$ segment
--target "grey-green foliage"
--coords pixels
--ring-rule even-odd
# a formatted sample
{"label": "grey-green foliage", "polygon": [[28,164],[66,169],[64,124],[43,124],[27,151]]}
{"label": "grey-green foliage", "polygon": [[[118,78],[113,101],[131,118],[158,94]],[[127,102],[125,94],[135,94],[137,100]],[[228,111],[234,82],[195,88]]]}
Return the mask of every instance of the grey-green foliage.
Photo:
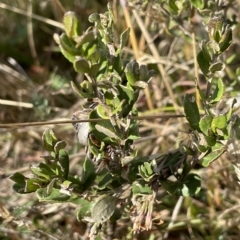
{"label": "grey-green foliage", "polygon": [[[133,141],[139,138],[138,120],[131,118],[138,116],[138,112],[134,105],[138,99],[139,91],[146,87],[154,73],[144,65],[140,65],[134,60],[123,59],[121,53],[129,38],[130,29],[125,30],[120,36],[120,43],[116,44],[114,40],[113,25],[114,17],[109,3],[108,11],[102,14],[93,13],[88,20],[95,25],[84,32],[79,21],[73,12],[66,13],[63,21],[66,32],[54,37],[64,56],[72,63],[75,70],[86,77],[78,86],[72,83],[73,88],[80,97],[87,99],[95,99],[96,104],[93,108],[89,108],[89,119],[101,118],[101,121],[89,123],[90,132],[88,140],[88,152],[82,170],[81,176],[71,176],[69,169],[69,158],[67,153],[64,149],[67,143],[59,140],[51,130],[45,131],[43,135],[43,144],[46,150],[50,152],[50,156],[44,157],[44,162],[30,168],[34,177],[28,178],[20,173],[16,173],[10,178],[15,182],[14,189],[19,193],[35,192],[40,201],[53,202],[73,202],[78,206],[77,219],[94,223],[91,230],[91,236],[97,234],[102,224],[110,219],[116,220],[127,214],[123,209],[134,208],[133,232],[144,228],[149,230],[152,225],[152,214],[154,205],[159,188],[163,188],[170,194],[177,194],[185,196],[189,196],[199,193],[201,186],[200,176],[190,173],[196,162],[206,166],[219,157],[225,150],[224,140],[230,139],[232,107],[224,114],[214,112],[215,104],[220,101],[224,93],[224,86],[223,79],[215,76],[216,72],[224,70],[224,65],[218,57],[231,45],[232,33],[230,26],[226,26],[217,18],[212,18],[208,24],[209,41],[202,41],[201,50],[198,55],[198,63],[208,83],[208,88],[205,93],[197,82],[197,87],[205,110],[204,116],[200,115],[199,109],[194,97],[187,95],[184,100],[184,109],[192,140],[178,149],[164,154],[160,153],[153,156],[137,156],[132,147]],[[170,0],[169,11],[178,14],[180,10],[174,2]],[[193,6],[200,9],[205,8],[202,1],[191,1]],[[175,181],[169,180],[169,176],[175,176]]]}

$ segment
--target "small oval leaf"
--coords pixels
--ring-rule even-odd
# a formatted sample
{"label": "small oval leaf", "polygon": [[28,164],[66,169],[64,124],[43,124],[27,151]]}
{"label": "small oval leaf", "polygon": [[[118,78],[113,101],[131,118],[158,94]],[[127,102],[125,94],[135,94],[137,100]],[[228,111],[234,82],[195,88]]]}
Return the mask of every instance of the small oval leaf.
{"label": "small oval leaf", "polygon": [[231,45],[232,39],[232,29],[230,28],[228,28],[224,34],[222,42],[220,42],[220,51],[223,52],[227,49],[229,49],[227,48]]}
{"label": "small oval leaf", "polygon": [[223,96],[224,92],[224,85],[222,79],[219,78],[217,81],[217,84],[213,93],[210,99],[210,103],[215,103],[221,100]]}
{"label": "small oval leaf", "polygon": [[69,157],[67,153],[64,149],[60,149],[59,152],[59,162],[61,166],[64,173],[64,178],[65,180],[68,179],[69,169]]}
{"label": "small oval leaf", "polygon": [[211,152],[202,159],[202,164],[205,168],[206,167],[212,162],[217,159],[224,153],[226,149],[224,145],[220,143],[218,143],[212,148],[212,152]]}
{"label": "small oval leaf", "polygon": [[203,51],[200,51],[197,57],[197,60],[200,68],[204,75],[207,75],[209,71],[210,64],[209,62],[205,57],[203,53]]}
{"label": "small oval leaf", "polygon": [[54,151],[54,147],[55,145],[58,141],[58,140],[53,131],[54,130],[48,129],[46,130],[45,130],[42,137],[44,148],[48,151]]}
{"label": "small oval leaf", "polygon": [[208,135],[209,131],[210,127],[211,129],[211,124],[213,117],[209,115],[207,116],[202,117],[199,123],[199,126],[202,132],[206,135]]}
{"label": "small oval leaf", "polygon": [[73,36],[80,35],[81,33],[81,29],[80,22],[77,17],[75,13],[70,11],[64,14],[63,22],[67,36],[70,38],[73,38]]}
{"label": "small oval leaf", "polygon": [[83,58],[78,58],[80,59],[76,59],[74,62],[74,69],[79,73],[83,73],[81,74],[88,73],[90,72],[90,67],[88,61]]}
{"label": "small oval leaf", "polygon": [[222,129],[226,128],[227,124],[227,121],[226,116],[222,115],[220,115],[216,117],[212,120],[211,126],[211,130],[212,128],[213,132],[216,132],[216,129]]}
{"label": "small oval leaf", "polygon": [[225,67],[225,64],[220,62],[217,62],[213,64],[209,67],[209,70],[213,73],[219,71],[223,71]]}
{"label": "small oval leaf", "polygon": [[199,126],[200,116],[197,104],[195,98],[193,96],[191,97],[188,95],[186,95],[184,99],[184,111],[186,115],[186,117],[191,127],[196,130],[200,130]]}
{"label": "small oval leaf", "polygon": [[59,141],[55,144],[54,149],[55,152],[59,152],[60,150],[65,148],[67,144],[66,141],[62,140],[63,141]]}
{"label": "small oval leaf", "polygon": [[100,132],[105,134],[107,136],[114,139],[121,139],[115,134],[116,133],[110,130],[111,129],[106,128],[103,126],[96,124],[98,125],[95,125],[96,130]]}
{"label": "small oval leaf", "polygon": [[92,210],[92,217],[94,222],[98,224],[101,224],[108,220],[112,215],[114,212],[116,207],[115,198],[111,196],[107,196],[105,195],[101,197],[100,197],[94,206]]}
{"label": "small oval leaf", "polygon": [[65,202],[69,200],[70,198],[70,196],[63,193],[61,193],[59,189],[53,188],[52,189],[50,194],[47,193],[47,189],[45,188],[39,188],[36,192],[36,194],[40,202],[47,202],[52,203],[61,202]]}

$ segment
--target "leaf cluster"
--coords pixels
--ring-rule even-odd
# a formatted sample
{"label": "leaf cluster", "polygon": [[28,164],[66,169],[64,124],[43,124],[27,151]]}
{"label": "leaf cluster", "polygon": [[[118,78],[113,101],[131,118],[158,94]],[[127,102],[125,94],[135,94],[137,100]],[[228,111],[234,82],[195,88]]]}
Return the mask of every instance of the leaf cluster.
{"label": "leaf cluster", "polygon": [[[217,75],[225,66],[220,59],[221,55],[229,48],[232,40],[232,31],[229,26],[225,26],[221,19],[213,17],[208,24],[209,42],[202,41],[201,48],[197,58],[198,63],[208,85],[205,93],[196,80],[196,87],[201,98],[204,111],[202,115],[194,97],[187,95],[184,99],[184,110],[188,124],[188,133],[190,141],[182,141],[179,148],[164,154],[160,153],[150,156],[138,156],[132,145],[134,140],[139,139],[139,121],[129,117],[138,116],[138,112],[135,106],[140,91],[146,87],[154,74],[154,70],[148,70],[147,65],[141,65],[135,60],[123,59],[122,54],[123,48],[127,45],[130,32],[129,28],[120,35],[120,43],[115,43],[113,26],[114,18],[110,3],[108,5],[108,11],[102,14],[93,13],[88,19],[94,26],[84,32],[78,19],[73,11],[66,13],[63,21],[66,33],[53,36],[62,53],[72,64],[76,72],[84,75],[84,80],[78,85],[72,82],[73,89],[80,97],[86,99],[88,103],[83,107],[89,112],[88,119],[102,119],[97,122],[88,122],[89,132],[87,142],[86,156],[80,176],[72,176],[69,167],[69,156],[65,150],[66,142],[59,140],[51,130],[46,130],[43,135],[43,145],[50,155],[44,157],[44,162],[36,166],[29,166],[33,176],[28,177],[16,172],[11,178],[15,182],[14,189],[19,193],[26,193],[35,192],[40,201],[49,202],[71,202],[77,205],[77,218],[93,224],[89,234],[93,238],[107,221],[116,221],[121,218],[127,216],[133,220],[133,231],[152,228],[152,213],[159,189],[163,189],[171,195],[191,196],[198,193],[201,188],[201,181],[199,175],[190,172],[198,163],[206,167],[226,151],[226,141],[230,139],[233,124],[232,117],[234,103],[223,112],[215,112],[216,105],[224,96],[224,86],[223,79]],[[171,0],[168,10],[177,14],[180,8]],[[191,1],[192,5],[200,9],[204,7],[202,1]]]}

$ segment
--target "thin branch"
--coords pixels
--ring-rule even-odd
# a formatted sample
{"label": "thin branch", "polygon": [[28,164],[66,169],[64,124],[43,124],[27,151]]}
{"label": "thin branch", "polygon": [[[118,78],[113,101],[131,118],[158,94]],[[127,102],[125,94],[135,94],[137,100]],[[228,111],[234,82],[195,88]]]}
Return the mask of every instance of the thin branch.
{"label": "thin branch", "polygon": [[[97,119],[93,119],[75,120],[58,120],[54,121],[36,122],[19,123],[15,123],[1,124],[0,122],[0,128],[11,128],[26,127],[33,126],[48,125],[67,124],[71,123],[86,122],[96,122],[109,120],[110,119],[95,118]],[[171,114],[167,115],[159,115],[145,116],[129,117],[129,119],[134,120],[152,119],[161,118],[174,118],[185,117],[185,115],[181,114]]]}
{"label": "thin branch", "polygon": [[180,209],[182,205],[184,198],[183,196],[180,196],[174,208],[172,215],[171,220],[163,237],[163,239],[167,239],[169,235],[169,228],[170,230],[176,220],[178,215],[180,211]]}
{"label": "thin branch", "polygon": [[[191,30],[192,46],[193,50],[194,66],[194,73],[196,81],[199,87],[199,84],[200,86],[199,79],[198,66],[197,55],[196,37],[195,35],[194,22],[195,9],[193,7],[191,10],[191,19],[190,17]],[[198,91],[196,91],[196,101],[199,108],[201,107],[201,105],[200,96]]]}

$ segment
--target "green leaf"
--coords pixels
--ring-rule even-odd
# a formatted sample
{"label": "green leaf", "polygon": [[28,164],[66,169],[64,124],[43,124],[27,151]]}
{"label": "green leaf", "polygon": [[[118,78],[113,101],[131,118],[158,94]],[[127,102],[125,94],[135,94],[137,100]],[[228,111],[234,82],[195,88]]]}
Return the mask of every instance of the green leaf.
{"label": "green leaf", "polygon": [[79,89],[85,94],[87,94],[91,96],[95,96],[95,94],[93,88],[93,83],[92,83],[87,80],[85,80],[81,82],[80,87]]}
{"label": "green leaf", "polygon": [[44,147],[47,151],[54,151],[54,147],[57,142],[59,141],[55,135],[53,131],[54,130],[48,129],[44,131],[42,138],[43,143]]}
{"label": "green leaf", "polygon": [[64,178],[65,180],[68,179],[69,169],[69,157],[66,151],[62,149],[60,149],[59,154],[59,162],[63,170],[64,174]]}
{"label": "green leaf", "polygon": [[84,219],[84,218],[88,216],[88,217],[91,216],[91,212],[94,205],[94,203],[92,202],[90,202],[82,198],[80,198],[77,200],[77,204],[79,205],[77,212],[77,217],[78,221],[80,221]]}
{"label": "green leaf", "polygon": [[94,13],[90,15],[88,19],[89,22],[91,23],[100,22],[100,18],[99,14],[95,13]]}
{"label": "green leaf", "polygon": [[151,163],[147,162],[143,163],[143,164],[139,166],[139,173],[144,180],[146,181],[150,181],[155,175],[155,172],[154,174],[152,167],[153,169],[153,165],[151,161]]}
{"label": "green leaf", "polygon": [[130,162],[132,163],[128,165],[129,169],[129,172],[128,177],[131,182],[133,182],[137,180],[138,178],[139,180],[139,175],[138,177],[139,171],[139,166],[143,164],[144,162],[149,161],[149,157],[147,156],[143,156],[145,157],[135,158]]}
{"label": "green leaf", "polygon": [[168,154],[162,155],[157,159],[155,160],[159,161],[160,159],[161,163],[162,169],[167,167],[174,168],[174,166],[179,164],[179,160],[181,162],[183,162],[184,157],[185,159],[185,154],[178,150],[170,152]]}
{"label": "green leaf", "polygon": [[205,59],[209,62],[211,62],[212,58],[212,55],[207,46],[206,42],[204,41],[201,42],[202,47],[201,45],[202,49],[202,52],[204,56]]}
{"label": "green leaf", "polygon": [[60,150],[65,148],[67,144],[66,141],[62,140],[64,141],[59,141],[55,144],[54,149],[54,150],[57,154]]}
{"label": "green leaf", "polygon": [[169,0],[168,4],[171,11],[175,14],[177,14],[179,9],[178,8],[176,4],[174,3],[177,1],[173,0]]}
{"label": "green leaf", "polygon": [[201,179],[199,175],[195,174],[188,174],[186,178],[182,181],[180,187],[179,185],[179,190],[184,197],[196,195],[201,189]]}
{"label": "green leaf", "polygon": [[109,99],[108,94],[111,94],[111,100],[108,102],[106,101],[106,105],[112,105],[110,106],[114,105],[112,103],[113,98],[118,96],[119,94],[119,92],[117,88],[115,83],[114,83],[111,78],[111,81],[102,80],[97,82],[97,87],[101,88],[105,90],[108,90],[106,91],[104,96],[106,100],[110,100]]}
{"label": "green leaf", "polygon": [[128,139],[132,140],[136,140],[140,138],[139,131],[139,122],[137,121],[133,121],[130,125],[128,135]]}
{"label": "green leaf", "polygon": [[113,182],[113,176],[106,170],[102,176],[99,176],[97,180],[95,181],[98,182],[97,187],[98,189],[103,190]]}
{"label": "green leaf", "polygon": [[148,69],[146,65],[140,65],[139,72],[139,80],[144,82],[148,82],[149,78],[148,80],[148,73],[149,73]]}
{"label": "green leaf", "polygon": [[[53,177],[51,176],[55,177],[57,176],[62,177],[63,173],[62,169],[60,165],[56,160],[55,162],[53,162],[49,163],[50,170],[52,172],[49,172],[49,176]],[[49,170],[45,169],[44,172],[46,171],[46,174],[48,174],[47,170],[48,172]],[[40,164],[39,165],[40,167]]]}
{"label": "green leaf", "polygon": [[96,108],[98,115],[103,119],[109,119],[109,117],[111,113],[109,107],[107,105],[99,104],[98,104]]}
{"label": "green leaf", "polygon": [[94,41],[92,42],[88,42],[82,45],[82,47],[80,49],[82,50],[82,54],[81,56],[85,57],[87,60],[98,48],[98,46],[96,42]]}
{"label": "green leaf", "polygon": [[74,63],[74,68],[76,72],[84,74],[86,73],[90,73],[90,68],[89,64],[87,60],[83,58],[79,58],[75,60]]}
{"label": "green leaf", "polygon": [[206,167],[212,162],[219,158],[225,151],[226,150],[224,145],[220,143],[215,143],[217,144],[213,147],[211,152],[204,157],[201,161],[202,161],[202,165],[205,167]]}
{"label": "green leaf", "polygon": [[210,127],[209,129],[206,133],[209,135],[204,135],[203,133],[199,133],[198,136],[199,145],[198,146],[199,151],[206,153],[206,152],[210,150],[210,147],[214,146],[216,143],[216,137],[213,133]]}
{"label": "green leaf", "polygon": [[213,41],[206,42],[208,43],[206,44],[210,54],[213,55],[214,54],[218,54],[219,50],[220,52],[220,47],[218,43],[217,42],[213,40]]}
{"label": "green leaf", "polygon": [[133,195],[142,194],[150,194],[148,195],[152,194],[152,190],[147,183],[143,182],[135,181],[134,183],[133,181],[132,188]]}
{"label": "green leaf", "polygon": [[116,135],[114,129],[110,130],[110,129],[105,127],[101,125],[96,124],[95,127],[97,131],[104,134],[109,137],[109,138],[114,139],[120,140],[120,137]]}
{"label": "green leaf", "polygon": [[185,161],[182,172],[182,177],[184,178],[188,175],[192,168],[191,163],[187,161]]}
{"label": "green leaf", "polygon": [[217,72],[218,71],[223,71],[225,67],[225,64],[221,62],[217,62],[213,64],[209,67],[209,70],[213,73]]}
{"label": "green leaf", "polygon": [[22,174],[18,172],[15,173],[9,177],[11,180],[21,185],[25,186],[25,181],[27,178]]}
{"label": "green leaf", "polygon": [[18,193],[21,194],[26,194],[25,189],[25,183],[24,185],[16,183],[13,185],[13,190]]}
{"label": "green leaf", "polygon": [[132,60],[132,61],[128,63],[125,67],[124,72],[126,76],[126,78],[128,82],[130,85],[134,85],[137,80],[138,82],[139,78],[139,64],[134,60]]}
{"label": "green leaf", "polygon": [[210,40],[217,41],[215,42],[219,43],[222,37],[222,31],[223,21],[222,17],[216,17],[216,16],[212,18],[211,19],[208,24],[207,27],[208,25],[208,32]]}
{"label": "green leaf", "polygon": [[96,49],[89,57],[88,55],[88,59],[92,64],[95,63],[99,62],[99,61],[101,58],[102,54],[100,50],[98,49]]}
{"label": "green leaf", "polygon": [[[126,106],[126,102],[127,101],[123,100],[117,105],[119,106],[113,105],[116,107],[112,112],[112,116],[119,116],[119,113],[120,115],[123,111],[123,108],[125,104]],[[111,118],[110,119],[111,121]]]}
{"label": "green leaf", "polygon": [[67,35],[64,33],[60,36],[59,41],[59,46],[62,53],[69,61],[73,63],[75,60],[75,56],[80,55],[80,53],[82,52],[75,48],[75,44],[72,39],[69,39]]}
{"label": "green leaf", "polygon": [[52,188],[52,190],[50,194],[47,194],[47,189],[45,188],[39,188],[36,192],[36,194],[40,202],[47,202],[52,203],[61,202],[65,202],[69,200],[70,198],[70,196],[60,192],[60,190],[55,188]]}
{"label": "green leaf", "polygon": [[101,224],[108,220],[111,217],[115,210],[116,206],[116,201],[114,197],[105,195],[103,196],[102,196],[98,199],[97,200],[92,210],[92,217],[94,222],[98,224]]}
{"label": "green leaf", "polygon": [[200,152],[205,153],[208,151],[209,147],[206,145],[200,145],[199,143],[198,147],[197,147]]}
{"label": "green leaf", "polygon": [[48,185],[47,184],[46,191],[47,195],[49,195],[52,191],[55,184],[57,180],[57,178],[53,178]]}
{"label": "green leaf", "polygon": [[100,72],[101,63],[95,63],[91,65],[90,74],[89,75],[93,77],[96,77],[97,79],[98,75],[100,76],[99,72]]}
{"label": "green leaf", "polygon": [[198,108],[196,101],[194,97],[190,97],[189,95],[186,95],[184,99],[184,110],[185,114],[190,126],[195,130],[200,130],[199,126],[200,116]]}
{"label": "green leaf", "polygon": [[222,115],[220,115],[218,116],[213,118],[211,125],[211,129],[214,131],[212,132],[216,132],[216,129],[225,129],[227,125],[227,121],[226,116]]}
{"label": "green leaf", "polygon": [[50,179],[52,175],[56,175],[55,174],[49,166],[48,168],[48,165],[44,163],[41,163],[37,166],[31,166],[30,169],[31,171],[34,175],[42,178],[48,180]]}
{"label": "green leaf", "polygon": [[37,178],[30,178],[32,179],[27,179],[26,182],[24,192],[27,193],[35,192],[36,190],[40,188],[45,187],[47,182],[45,182]]}
{"label": "green leaf", "polygon": [[93,30],[92,32],[92,28],[90,31],[90,27],[85,33],[82,34],[84,35],[78,36],[73,36],[73,38],[76,43],[76,48],[80,48],[86,43],[92,43],[95,39],[95,35]]}
{"label": "green leaf", "polygon": [[91,140],[93,139],[89,139],[88,142],[89,147],[91,154],[92,154],[96,157],[99,157],[101,153],[100,149],[99,149],[98,145],[96,145],[94,141]]}
{"label": "green leaf", "polygon": [[71,82],[71,86],[75,93],[76,93],[82,98],[92,98],[94,97],[93,93],[89,92],[87,92],[83,89],[82,88],[80,85],[79,89],[72,80]]}
{"label": "green leaf", "polygon": [[144,162],[144,167],[146,171],[146,172],[148,175],[152,175],[154,173],[152,167],[152,163],[146,162],[145,164]]}
{"label": "green leaf", "polygon": [[119,92],[119,94],[117,98],[115,98],[115,106],[118,107],[121,101],[124,100],[125,100],[125,104],[123,104],[122,109],[122,117],[127,117],[127,116],[131,111],[136,100],[137,100],[138,94],[131,89],[131,88],[123,86],[124,85],[119,84],[118,86],[117,84],[117,88]]}
{"label": "green leaf", "polygon": [[179,184],[175,182],[173,182],[169,180],[164,180],[160,181],[161,183],[161,184],[166,191],[171,195],[175,194],[179,188]]}
{"label": "green leaf", "polygon": [[224,92],[224,85],[222,79],[218,78],[217,83],[217,84],[213,93],[210,99],[210,103],[214,103],[218,102],[222,99]]}
{"label": "green leaf", "polygon": [[[111,138],[112,136],[114,140],[115,139],[121,139],[115,134],[115,130],[110,121],[111,120],[103,120],[105,121],[93,122],[89,122],[89,125],[92,135],[100,142],[112,143]],[[90,113],[89,118],[89,119],[93,119],[101,117],[98,114],[96,109],[95,109]],[[108,135],[109,133],[110,135],[110,136]]]}
{"label": "green leaf", "polygon": [[68,12],[64,14],[63,22],[67,36],[70,38],[73,38],[75,36],[81,35],[81,29],[80,22],[76,16],[77,15],[73,12]]}
{"label": "green leaf", "polygon": [[208,145],[208,146],[213,147],[216,143],[216,139],[217,141],[215,134],[214,136],[212,130],[211,132],[211,127],[209,130],[209,135],[207,136],[205,136],[206,141]]}
{"label": "green leaf", "polygon": [[199,125],[200,129],[205,135],[209,135],[209,130],[211,127],[211,125],[213,117],[211,115],[207,115],[203,117],[200,120]]}
{"label": "green leaf", "polygon": [[200,0],[190,0],[191,4],[196,8],[199,9],[203,9],[204,7],[204,1]]}
{"label": "green leaf", "polygon": [[225,32],[223,36],[223,38],[220,43],[220,52],[224,52],[231,44],[232,40],[232,29],[230,28],[228,28]]}
{"label": "green leaf", "polygon": [[95,172],[96,168],[94,164],[90,159],[86,158],[84,162],[83,167],[81,178],[81,181],[80,179],[82,186],[83,184],[84,189],[82,190],[85,190],[89,188],[92,184],[94,181],[96,177],[96,173]]}
{"label": "green leaf", "polygon": [[200,68],[204,75],[207,75],[209,71],[210,63],[205,57],[203,51],[200,51],[198,55],[197,56],[197,60]]}

